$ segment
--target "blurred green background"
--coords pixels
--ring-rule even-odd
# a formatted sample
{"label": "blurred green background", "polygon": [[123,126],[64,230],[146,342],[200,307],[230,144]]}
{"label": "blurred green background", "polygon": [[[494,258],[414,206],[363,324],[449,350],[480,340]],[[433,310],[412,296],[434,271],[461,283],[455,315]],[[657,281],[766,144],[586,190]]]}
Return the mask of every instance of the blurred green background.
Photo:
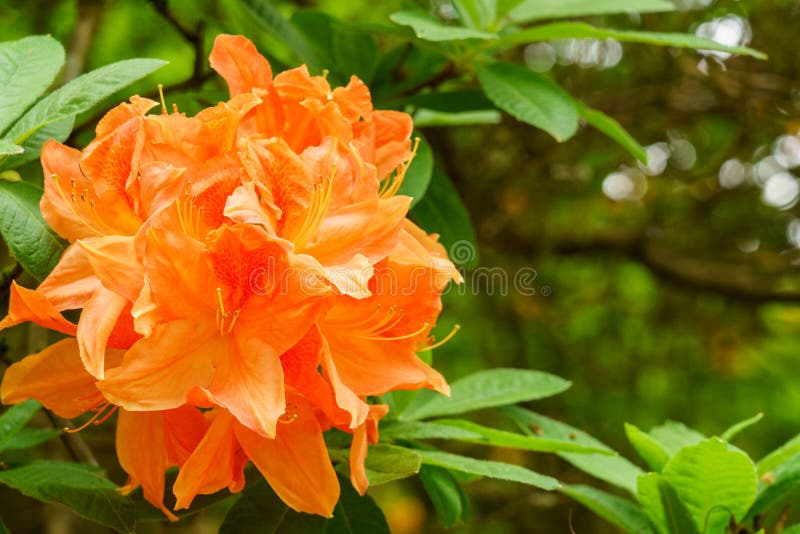
{"label": "blurred green background", "polygon": [[[564,145],[507,117],[497,124],[421,129],[467,205],[476,229],[482,269],[502,268],[510,279],[507,292],[465,269],[467,284],[449,291],[439,328],[444,332],[460,322],[462,331],[436,353],[436,365],[450,380],[487,367],[524,367],[550,371],[574,382],[568,393],[535,404],[537,410],[585,430],[628,456],[634,455],[622,432],[625,421],[646,429],[667,419],[679,420],[709,435],[762,411],[766,417],[736,442],[757,459],[800,431],[800,207],[800,181],[792,174],[800,164],[800,2],[793,0],[678,0],[677,13],[596,18],[592,22],[621,28],[694,32],[745,43],[770,55],[769,61],[594,40],[536,44],[517,50],[513,59],[553,76],[573,94],[619,120],[648,150],[650,166],[640,165],[600,133],[586,129]],[[151,2],[139,0],[1,0],[0,34],[5,41],[36,33],[51,33],[68,48],[67,77],[127,57],[158,57],[171,64],[128,92],[152,95],[156,84],[177,85],[192,77],[193,47]],[[454,529],[460,532],[569,532],[610,532],[612,528],[566,498],[507,483],[481,482],[470,485],[474,521]],[[268,37],[238,9],[235,1],[169,1],[168,10],[185,29],[203,25],[204,60],[216,32],[234,32],[249,35],[279,70],[292,59],[285,46]],[[83,532],[97,528],[1,488],[0,513],[13,532]],[[442,531],[415,481],[380,487],[374,492],[396,532]],[[287,12],[313,7],[350,22],[384,22],[403,2],[309,0],[280,4]],[[526,464],[566,481],[597,484],[553,456],[490,451],[498,459]],[[216,80],[197,80],[166,94],[188,112],[226,95]],[[118,480],[110,432],[94,429],[83,434]],[[13,359],[31,350],[37,338],[22,326],[3,335]],[[188,532],[214,531],[219,511],[212,510],[190,524],[152,528]],[[82,147],[90,138],[94,112],[87,114],[70,142]],[[378,107],[398,106],[388,98],[376,87]],[[446,15],[447,0],[421,3]],[[485,454],[485,449],[466,449],[471,454]],[[39,173],[34,164],[22,172]],[[51,455],[61,454],[53,441]]]}

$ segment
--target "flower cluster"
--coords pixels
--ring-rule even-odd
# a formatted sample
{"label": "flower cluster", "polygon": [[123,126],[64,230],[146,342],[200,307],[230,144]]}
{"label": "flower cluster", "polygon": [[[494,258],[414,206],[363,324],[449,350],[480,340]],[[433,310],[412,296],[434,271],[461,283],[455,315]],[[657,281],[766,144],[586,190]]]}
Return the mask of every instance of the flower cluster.
{"label": "flower cluster", "polygon": [[[368,485],[364,465],[368,442],[377,441],[377,424],[388,408],[366,400],[393,390],[429,388],[448,394],[444,378],[418,358],[416,352],[434,344],[429,332],[439,316],[443,287],[460,277],[440,244],[406,218],[411,198],[396,194],[413,155],[410,117],[402,112],[373,110],[369,90],[358,78],[332,90],[324,77],[310,76],[304,66],[273,76],[268,61],[242,36],[218,36],[209,62],[229,85],[231,99],[190,117],[176,111],[147,114],[158,103],[137,96],[111,110],[97,125],[95,138],[82,152],[50,140],[41,151],[46,190],[39,206],[48,224],[71,243],[53,272],[35,291],[12,285],[9,313],[0,329],[31,320],[68,336],[8,368],[0,392],[6,404],[34,398],[66,419],[93,412],[90,422],[100,423],[117,411],[116,447],[120,463],[129,476],[127,490],[141,486],[146,499],[174,518],[163,502],[165,469],[177,465],[176,509],[188,507],[196,495],[243,488],[245,466],[250,460],[287,504],[296,510],[330,516],[339,496],[339,485],[321,433],[333,427],[352,434],[350,466],[352,483],[362,494]],[[82,309],[76,325],[61,312]]]}

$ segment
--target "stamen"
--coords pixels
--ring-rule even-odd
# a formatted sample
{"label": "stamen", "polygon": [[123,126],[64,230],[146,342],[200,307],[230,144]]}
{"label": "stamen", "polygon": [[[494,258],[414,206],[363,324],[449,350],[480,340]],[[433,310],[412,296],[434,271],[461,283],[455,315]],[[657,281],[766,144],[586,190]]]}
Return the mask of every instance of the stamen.
{"label": "stamen", "polygon": [[299,407],[293,403],[287,405],[286,410],[278,419],[278,421],[285,424],[289,424],[295,422],[299,417],[298,411]]}
{"label": "stamen", "polygon": [[223,317],[227,317],[227,315],[225,311],[223,300],[222,288],[218,287],[217,286],[216,290],[219,306],[219,310],[221,314]]}
{"label": "stamen", "polygon": [[160,98],[162,109],[162,115],[166,115],[167,114],[167,110],[163,89],[163,84],[158,83],[158,90]]}
{"label": "stamen", "polygon": [[358,336],[363,339],[379,341],[389,341],[402,340],[411,338],[415,337],[429,329],[430,327],[429,323],[424,323],[421,328],[414,332],[398,336],[391,337],[377,336]]}
{"label": "stamen", "polygon": [[311,193],[308,210],[304,221],[300,229],[292,240],[298,250],[301,250],[315,234],[326,213],[329,206],[332,195],[333,188],[332,186],[336,171],[336,165],[333,164],[330,177],[323,178],[319,184],[315,185]]}
{"label": "stamen", "polygon": [[408,160],[398,166],[395,176],[385,179],[381,185],[379,192],[379,198],[388,198],[394,196],[399,190],[404,180],[406,173],[417,154],[421,138],[415,137],[411,155]]}
{"label": "stamen", "polygon": [[[68,433],[77,433],[93,424],[98,425],[105,421],[116,411],[118,407],[107,402],[104,402],[97,407],[93,409],[97,412],[90,419],[79,427],[73,429],[66,427],[63,430]],[[103,413],[108,406],[112,406],[110,410],[104,414]]]}
{"label": "stamen", "polygon": [[240,314],[240,310],[237,309],[234,313],[233,312],[232,318],[227,328],[227,333],[231,333],[236,322]]}
{"label": "stamen", "polygon": [[[96,223],[99,221],[91,221],[82,214],[78,212],[76,208],[75,181],[73,177],[70,182],[72,190],[68,199],[62,188],[57,174],[52,174],[51,177],[54,181],[56,185],[56,189],[62,199],[72,213],[88,227],[92,231],[98,236],[103,236],[104,234],[92,222]],[[81,195],[81,198],[85,201],[84,195],[89,193],[87,188]],[[93,201],[91,201],[89,206],[93,207]]]}
{"label": "stamen", "polygon": [[438,348],[442,346],[455,336],[460,329],[461,328],[459,324],[456,324],[452,329],[448,335],[440,341],[427,346],[420,350],[432,350]]}
{"label": "stamen", "polygon": [[172,109],[175,114],[179,113],[178,107],[177,103],[173,103],[172,105]]}

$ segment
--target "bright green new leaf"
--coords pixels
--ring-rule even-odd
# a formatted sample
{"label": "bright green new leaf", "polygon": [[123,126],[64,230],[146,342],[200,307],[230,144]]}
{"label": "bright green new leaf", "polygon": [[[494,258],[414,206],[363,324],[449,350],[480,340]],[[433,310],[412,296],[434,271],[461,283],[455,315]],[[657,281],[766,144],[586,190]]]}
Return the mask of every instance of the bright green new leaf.
{"label": "bright green new leaf", "polygon": [[73,509],[75,513],[85,518],[124,533],[133,533],[136,519],[136,507],[132,499],[119,494],[117,486],[103,476],[99,468],[76,463],[43,460],[0,472],[0,483],[7,485],[33,498],[47,502],[58,502],[66,505]]}
{"label": "bright green new leaf", "polygon": [[392,21],[399,25],[411,27],[418,38],[428,41],[448,41],[470,39],[497,39],[497,34],[459,26],[448,25],[437,19],[425,11],[417,10],[412,11],[403,11],[394,13],[389,17]]}
{"label": "bright green new leaf", "polygon": [[413,199],[411,205],[413,207],[423,198],[428,188],[432,177],[434,161],[431,147],[421,134],[415,132],[414,136],[419,137],[420,141],[417,152],[408,169],[397,194],[410,196]]}
{"label": "bright green new leaf", "polygon": [[509,63],[495,62],[485,66],[479,67],[477,71],[480,84],[489,99],[499,108],[521,121],[530,124],[547,132],[560,142],[567,140],[574,135],[578,127],[578,114],[572,97],[551,80],[524,67]]}
{"label": "bright green new leaf", "polygon": [[598,39],[614,39],[625,42],[633,42],[661,46],[721,51],[737,54],[747,55],[762,59],[768,58],[765,54],[751,48],[740,46],[730,46],[722,44],[716,41],[691,34],[620,30],[600,28],[581,22],[558,22],[541,25],[504,35],[495,45],[499,47],[539,41],[545,41],[574,38],[581,39],[585,38]]}
{"label": "bright green new leaf", "polygon": [[464,517],[468,502],[468,498],[459,484],[447,469],[430,465],[424,465],[419,473],[423,486],[435,508],[442,524],[446,527],[451,527]]}
{"label": "bright green new leaf", "polygon": [[[340,477],[341,496],[335,508],[333,517],[326,522],[324,534],[360,534],[364,533],[377,534],[390,534],[389,527],[383,512],[368,495],[359,496],[348,479],[344,477]],[[318,530],[305,532],[322,532]]]}
{"label": "bright green new leaf", "polygon": [[694,445],[684,447],[673,456],[663,469],[663,477],[674,489],[681,501],[685,504],[699,531],[704,532],[722,532],[733,516],[739,521],[743,520],[756,495],[757,477],[754,464],[746,454],[717,438],[711,438]]}
{"label": "bright green new leaf", "polygon": [[747,514],[747,518],[750,519],[766,511],[773,505],[779,501],[800,484],[800,454],[797,454],[781,464],[771,471],[769,477],[762,478],[759,487],[756,499]]}
{"label": "bright green new leaf", "polygon": [[704,435],[686,426],[682,423],[672,421],[668,421],[663,424],[652,428],[649,432],[650,436],[658,442],[671,456],[684,447],[696,444],[706,439]]}
{"label": "bright green new leaf", "polygon": [[589,124],[616,142],[638,160],[646,163],[647,155],[645,150],[634,137],[629,134],[615,119],[598,110],[590,108],[577,99],[573,102],[580,117]]}
{"label": "bright green new leaf", "polygon": [[409,477],[419,472],[422,460],[419,454],[412,450],[387,444],[378,444],[370,447],[365,462],[367,477],[371,486],[383,484],[391,481]]}
{"label": "bright green new leaf", "polygon": [[760,421],[763,417],[763,413],[759,413],[754,416],[733,425],[724,431],[720,436],[721,439],[725,441],[730,441],[739,433]]}
{"label": "bright green new leaf", "polygon": [[0,417],[0,451],[6,449],[8,444],[13,437],[18,434],[40,408],[41,404],[34,400],[28,400],[7,409]]}
{"label": "bright green new leaf", "polygon": [[405,412],[403,417],[407,419],[421,419],[445,415],[453,415],[485,408],[508,405],[520,402],[535,400],[555,395],[564,391],[570,387],[570,382],[554,375],[538,371],[519,369],[507,369],[499,368],[478,372],[451,383],[451,394],[449,398],[439,395],[432,396],[421,394]]}
{"label": "bright green new leaf", "polygon": [[638,479],[637,495],[642,511],[647,515],[658,534],[700,534],[688,510],[680,500],[674,488],[658,473],[642,474]]}
{"label": "bright green new leaf", "polygon": [[675,10],[675,4],[667,0],[637,0],[633,2],[629,0],[524,0],[511,10],[508,15],[514,22],[523,23],[546,19],[630,12],[644,13],[649,12],[663,12]]}
{"label": "bright green new leaf", "polygon": [[129,59],[104,66],[76,78],[39,101],[14,124],[5,137],[17,144],[22,144],[26,150],[38,151],[40,147],[30,146],[29,142],[35,134],[45,127],[59,123],[65,124],[70,118],[89,109],[117,91],[142,78],[165,65],[165,61],[153,59]]}
{"label": "bright green new leaf", "polygon": [[[450,257],[455,261],[457,267],[470,268],[478,264],[479,260],[477,250],[475,233],[469,214],[451,181],[439,167],[435,165],[429,185],[425,195],[414,207],[410,214],[411,219],[430,233],[437,233],[440,237],[440,241],[450,253]],[[456,257],[453,253],[456,247],[469,248],[468,254]]]}
{"label": "bright green new leaf", "polygon": [[467,437],[453,438],[461,441],[494,446],[537,452],[569,452],[576,453],[614,455],[606,449],[580,444],[570,440],[562,440],[545,438],[534,435],[525,435],[487,427],[465,420],[443,420],[433,421],[439,426],[450,426],[478,436],[476,437]]}
{"label": "bright green new leaf", "polygon": [[478,459],[440,451],[420,450],[416,451],[422,456],[423,464],[437,466],[460,472],[498,479],[522,483],[546,490],[554,490],[560,488],[560,483],[555,479],[520,466],[493,461]]}
{"label": "bright green new leaf", "polygon": [[[563,458],[579,469],[595,477],[635,494],[638,476],[642,474],[642,470],[623,457],[616,455],[596,454],[557,453]],[[611,453],[616,454],[611,448],[582,431],[570,426],[517,406],[510,406],[499,409],[502,413],[508,416],[526,434],[561,440],[569,440],[582,445],[600,448]]]}
{"label": "bright green new leaf", "polygon": [[758,462],[757,467],[759,476],[773,470],[783,463],[791,459],[800,452],[800,433],[782,445],[777,449],[769,454]]}
{"label": "bright green new leaf", "polygon": [[434,111],[425,109],[419,109],[414,115],[414,122],[417,127],[447,127],[486,124],[499,124],[502,120],[502,114],[496,110],[482,110],[459,112],[454,113]]}
{"label": "bright green new leaf", "polygon": [[45,35],[27,37],[15,41],[0,43],[0,105],[0,135],[35,102],[53,82],[64,63],[65,55],[63,47],[55,38]]}
{"label": "bright green new leaf", "polygon": [[643,534],[653,534],[647,518],[639,508],[631,501],[602,491],[594,488],[582,485],[562,485],[560,492],[582,504],[604,519],[630,533]]}
{"label": "bright green new leaf", "polygon": [[7,140],[0,139],[0,155],[13,155],[22,154],[24,150],[22,146],[17,145]]}
{"label": "bright green new leaf", "polygon": [[39,280],[43,280],[57,263],[65,248],[63,241],[49,229],[41,215],[38,205],[43,191],[28,182],[14,182],[0,181],[0,232],[14,258],[29,272]]}
{"label": "bright green new leaf", "polygon": [[648,434],[642,431],[632,424],[625,423],[625,430],[628,440],[642,458],[653,471],[660,472],[668,461],[670,456],[660,443],[659,443]]}
{"label": "bright green new leaf", "polygon": [[244,532],[295,533],[314,532],[323,532],[326,524],[325,518],[315,515],[297,512],[288,508],[263,479],[243,489],[240,496],[228,511],[222,524],[219,529],[219,534],[236,534]]}

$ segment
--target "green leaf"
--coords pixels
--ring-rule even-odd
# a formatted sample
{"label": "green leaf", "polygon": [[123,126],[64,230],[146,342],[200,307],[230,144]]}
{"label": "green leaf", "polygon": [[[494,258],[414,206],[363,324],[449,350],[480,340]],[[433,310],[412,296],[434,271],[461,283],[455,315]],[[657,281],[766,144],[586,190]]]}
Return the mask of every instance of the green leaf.
{"label": "green leaf", "polygon": [[2,450],[19,450],[33,447],[50,440],[60,435],[61,429],[45,428],[23,428],[2,446]]}
{"label": "green leaf", "polygon": [[65,53],[62,45],[50,36],[40,35],[27,37],[16,41],[0,43],[0,103],[0,135],[4,132],[51,85],[64,63]]}
{"label": "green leaf", "polygon": [[639,508],[630,500],[615,496],[591,487],[580,485],[563,485],[560,491],[582,504],[604,519],[630,533],[641,534],[652,534],[647,518]]}
{"label": "green leaf", "polygon": [[458,440],[477,439],[482,439],[482,435],[453,426],[436,422],[404,421],[394,421],[381,426],[380,431],[380,436],[381,440],[415,440],[438,439]]}
{"label": "green leaf", "polygon": [[485,408],[500,406],[545,398],[563,392],[571,386],[570,382],[554,375],[538,371],[522,369],[507,369],[499,368],[478,372],[451,383],[451,394],[449,398],[439,395],[434,396],[421,394],[404,413],[404,418],[415,420],[444,415],[453,415]]}
{"label": "green leaf", "polygon": [[344,75],[346,84],[351,75],[357,75],[367,86],[371,84],[377,68],[379,59],[379,54],[375,38],[368,33],[349,31],[346,25],[338,24],[333,29],[333,50],[336,70]]}
{"label": "green leaf", "polygon": [[[224,506],[223,501],[233,501],[239,499],[239,494],[234,495],[224,490],[206,495],[196,495],[189,509],[174,510],[176,503],[176,498],[172,491],[165,492],[163,503],[166,508],[171,510],[180,519],[194,515],[205,509],[218,505]],[[143,493],[140,488],[130,494],[137,508],[137,522],[163,522],[165,518],[163,512],[144,499]],[[165,474],[165,488],[172,488],[178,476],[178,468],[169,468]],[[245,477],[248,481],[252,479],[263,482],[263,478],[252,465],[246,469]],[[248,488],[257,482],[247,485]]]}
{"label": "green leaf", "polygon": [[418,473],[421,466],[422,460],[418,452],[401,447],[384,444],[379,444],[369,447],[365,463],[367,477],[372,487],[395,480],[406,478]]}
{"label": "green leaf", "polygon": [[441,467],[459,472],[526,484],[549,491],[557,489],[561,486],[557,479],[537,473],[529,469],[519,466],[500,462],[478,459],[440,451],[422,450],[416,450],[422,457],[423,464]]}
{"label": "green leaf", "polygon": [[99,468],[75,463],[43,460],[5,471],[0,471],[0,482],[18,490],[28,496],[47,502],[58,502],[69,506],[80,516],[121,532],[133,533],[136,516],[136,508],[133,500],[120,494],[116,485],[101,475]]}
{"label": "green leaf", "polygon": [[434,422],[440,426],[448,426],[468,432],[478,437],[461,437],[456,439],[466,442],[538,452],[571,452],[587,454],[595,454],[614,455],[606,449],[579,444],[572,441],[552,439],[520,434],[486,427],[466,420],[449,420],[443,419]]}
{"label": "green leaf", "polygon": [[655,440],[648,434],[642,431],[632,424],[625,423],[625,430],[628,440],[642,458],[653,471],[660,472],[669,460],[670,456],[660,443]]}
{"label": "green leaf", "polygon": [[779,501],[800,484],[800,454],[798,454],[777,466],[774,470],[770,472],[770,476],[762,478],[760,483],[756,499],[747,513],[747,519],[751,519],[757,515],[761,514]]}
{"label": "green leaf", "polygon": [[477,69],[479,82],[489,99],[499,108],[521,121],[530,124],[547,132],[560,142],[564,141],[573,136],[578,127],[578,114],[572,97],[551,80],[524,67],[504,62],[495,62]]}
{"label": "green leaf", "polygon": [[455,113],[473,111],[486,111],[495,109],[493,104],[486,97],[482,91],[476,90],[458,90],[454,91],[439,91],[417,94],[392,101],[399,106],[411,106],[436,111]]}
{"label": "green leaf", "polygon": [[637,0],[633,2],[629,0],[525,0],[514,8],[508,13],[509,18],[518,23],[523,23],[545,19],[607,14],[629,12],[636,12],[641,13],[675,11],[675,5],[667,0]]}
{"label": "green leaf", "polygon": [[302,33],[289,22],[272,2],[268,0],[242,0],[242,4],[249,10],[260,25],[275,38],[285,43],[295,54],[299,59],[308,64],[310,68],[320,70],[325,67],[325,63],[318,52],[312,47]]}
{"label": "green leaf", "polygon": [[1,518],[0,519],[0,534],[10,534],[10,532],[5,525]]}
{"label": "green leaf", "polygon": [[698,534],[699,532],[689,512],[679,498],[673,487],[659,473],[650,473],[639,476],[638,481],[638,499],[643,512],[647,515],[658,534]]}
{"label": "green leaf", "polygon": [[415,134],[420,140],[416,155],[412,161],[397,194],[410,196],[413,199],[411,205],[413,208],[424,196],[430,183],[433,171],[433,154],[429,144],[418,132]]}
{"label": "green leaf", "polygon": [[30,273],[39,280],[43,280],[55,266],[65,248],[63,241],[49,229],[41,215],[38,205],[43,191],[28,182],[14,182],[0,181],[0,233],[8,246],[11,255]]}
{"label": "green leaf", "polygon": [[449,250],[458,244],[470,244],[472,253],[465,261],[455,258],[458,267],[469,268],[478,264],[479,260],[477,252],[475,232],[469,214],[459,196],[457,191],[448,177],[435,165],[425,196],[414,207],[410,214],[411,218],[429,233],[439,233],[441,243]]}
{"label": "green leaf", "polygon": [[741,46],[728,46],[709,39],[690,34],[618,30],[614,29],[598,28],[582,22],[558,22],[525,29],[518,32],[506,34],[497,43],[498,47],[532,42],[574,38],[579,39],[589,38],[594,39],[614,39],[624,42],[633,42],[661,46],[721,51],[737,54],[747,55],[762,59],[768,58],[765,54],[750,48]]}
{"label": "green leaf", "polygon": [[0,139],[0,155],[13,155],[22,154],[24,151],[23,147],[15,144],[7,140]]}
{"label": "green leaf", "polygon": [[32,147],[28,141],[39,131],[49,125],[66,121],[72,117],[89,109],[117,91],[146,76],[165,65],[165,61],[153,59],[130,59],[117,62],[97,69],[76,78],[39,101],[9,130],[5,137],[17,144],[22,144],[28,150],[38,150],[38,147]]}
{"label": "green leaf", "polygon": [[759,413],[754,416],[733,425],[724,431],[720,436],[721,439],[725,441],[731,441],[737,434],[758,422],[763,418],[763,413]]}
{"label": "green leaf", "polygon": [[[613,456],[606,454],[589,454],[557,453],[564,459],[579,469],[595,477],[635,494],[638,476],[642,474],[642,470],[623,457],[617,455]],[[598,440],[575,428],[518,406],[508,406],[499,410],[514,421],[524,433],[553,439],[570,440],[576,443],[606,450],[611,453],[616,454],[613,450]]]}
{"label": "green leaf", "polygon": [[41,407],[41,404],[34,400],[28,400],[10,407],[0,417],[0,451],[6,449],[9,442],[13,437],[19,433],[28,422]]}
{"label": "green leaf", "polygon": [[437,42],[470,39],[497,39],[497,34],[477,30],[458,26],[448,25],[437,19],[425,11],[418,10],[397,12],[390,15],[390,19],[398,25],[407,26],[411,27],[418,38],[424,40]]}
{"label": "green leaf", "polygon": [[459,484],[447,469],[430,465],[424,465],[419,473],[423,486],[433,505],[442,524],[446,527],[452,527],[464,516],[468,502],[468,498]]}
{"label": "green leaf", "polygon": [[496,110],[481,110],[461,112],[454,113],[446,112],[433,111],[425,109],[419,109],[414,115],[414,122],[417,127],[447,127],[471,125],[486,124],[499,124],[502,120],[502,114]]}
{"label": "green leaf", "polygon": [[219,529],[219,534],[236,534],[244,532],[268,532],[274,534],[290,534],[312,532],[323,532],[327,520],[320,516],[297,512],[288,508],[263,479],[243,489],[241,495],[231,507],[226,515],[222,524]]}
{"label": "green leaf", "polygon": [[41,149],[45,142],[50,139],[62,142],[66,140],[73,129],[76,117],[72,115],[60,121],[45,126],[38,130],[22,144],[24,151],[22,154],[17,154],[3,162],[0,156],[0,168],[13,168],[18,167],[30,161],[36,160],[40,157]]}
{"label": "green leaf", "polygon": [[575,100],[575,106],[580,117],[589,124],[616,142],[637,159],[646,163],[647,157],[645,149],[614,119],[602,112],[588,107],[580,101]]}
{"label": "green leaf", "polygon": [[[360,496],[353,488],[349,480],[340,476],[341,496],[335,508],[333,517],[327,523],[324,530],[325,534],[390,534],[389,527],[382,511],[368,495]],[[321,532],[318,530],[305,532]]]}
{"label": "green leaf", "polygon": [[650,436],[658,442],[672,456],[681,449],[687,446],[694,445],[706,439],[704,435],[686,426],[682,423],[672,421],[668,421],[663,424],[652,428],[649,432]]}
{"label": "green leaf", "polygon": [[732,515],[738,520],[742,520],[756,496],[757,478],[754,464],[746,454],[717,438],[711,438],[694,445],[685,447],[677,452],[664,467],[663,477],[675,490],[681,501],[685,504],[700,532],[723,532]]}
{"label": "green leaf", "polygon": [[773,470],[781,464],[791,459],[800,452],[800,434],[799,434],[769,454],[758,462],[757,466],[758,474],[761,475]]}

